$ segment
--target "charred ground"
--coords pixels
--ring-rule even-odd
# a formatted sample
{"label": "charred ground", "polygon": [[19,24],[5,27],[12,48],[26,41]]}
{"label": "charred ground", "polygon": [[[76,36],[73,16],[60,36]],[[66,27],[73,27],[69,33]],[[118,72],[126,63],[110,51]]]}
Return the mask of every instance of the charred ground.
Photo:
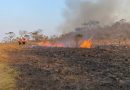
{"label": "charred ground", "polygon": [[41,47],[27,48],[24,49],[19,51],[16,50],[8,54],[10,56],[10,60],[8,62],[11,67],[16,69],[16,70],[21,73],[16,77],[17,83],[17,87],[18,89],[31,90],[129,90],[130,88],[130,49],[129,47],[121,46],[102,46],[90,49],[70,48],[45,48]]}

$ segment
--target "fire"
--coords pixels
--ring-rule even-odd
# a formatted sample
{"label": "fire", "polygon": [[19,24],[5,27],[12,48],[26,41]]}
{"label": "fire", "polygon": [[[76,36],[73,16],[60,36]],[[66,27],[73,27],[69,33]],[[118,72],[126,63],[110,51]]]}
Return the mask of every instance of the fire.
{"label": "fire", "polygon": [[92,41],[90,40],[87,40],[83,41],[83,43],[81,43],[80,48],[92,48]]}
{"label": "fire", "polygon": [[56,43],[52,43],[48,41],[43,41],[45,42],[41,42],[37,45],[47,47],[64,47],[64,45],[62,44]]}

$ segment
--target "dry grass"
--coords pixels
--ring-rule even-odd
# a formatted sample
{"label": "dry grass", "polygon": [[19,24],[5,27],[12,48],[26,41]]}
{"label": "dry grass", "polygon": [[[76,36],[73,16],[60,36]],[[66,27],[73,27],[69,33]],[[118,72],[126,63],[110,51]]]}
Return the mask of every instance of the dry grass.
{"label": "dry grass", "polygon": [[13,50],[17,50],[20,49],[17,45],[13,44],[0,44],[0,90],[15,90],[16,84],[15,77],[17,76],[17,72],[13,69],[9,67],[9,65],[5,62],[8,60],[9,60],[7,53],[13,51]]}
{"label": "dry grass", "polygon": [[17,74],[15,70],[11,69],[7,64],[3,63],[1,64],[0,65],[0,90],[14,90],[16,86],[15,87],[16,83],[15,78]]}
{"label": "dry grass", "polygon": [[0,44],[0,62],[4,62],[8,60],[9,59],[7,53],[18,50],[22,49],[16,44]]}
{"label": "dry grass", "polygon": [[93,43],[94,46],[107,45],[111,45],[124,46],[130,46],[130,40],[126,39],[126,40],[112,39],[106,39],[102,40],[94,40]]}
{"label": "dry grass", "polygon": [[0,50],[5,51],[12,51],[20,49],[19,46],[20,45],[18,45],[14,43],[15,44],[0,44]]}

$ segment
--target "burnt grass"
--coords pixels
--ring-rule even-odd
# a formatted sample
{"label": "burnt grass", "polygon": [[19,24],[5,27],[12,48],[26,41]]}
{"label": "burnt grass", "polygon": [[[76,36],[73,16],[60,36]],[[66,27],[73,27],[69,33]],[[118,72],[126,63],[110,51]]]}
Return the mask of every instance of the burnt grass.
{"label": "burnt grass", "polygon": [[19,73],[20,74],[16,77],[17,83],[17,89],[20,90],[130,90],[130,49],[129,47],[121,46],[101,46],[94,48],[90,49],[70,48],[47,48],[41,47],[27,48],[20,51],[16,51],[9,53],[10,57],[10,61],[9,62],[11,67],[16,69]]}

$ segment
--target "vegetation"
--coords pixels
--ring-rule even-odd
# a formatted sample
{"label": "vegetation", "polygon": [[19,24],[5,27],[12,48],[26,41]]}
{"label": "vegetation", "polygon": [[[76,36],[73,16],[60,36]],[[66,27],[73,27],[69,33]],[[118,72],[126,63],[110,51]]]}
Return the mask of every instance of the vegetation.
{"label": "vegetation", "polygon": [[18,74],[18,73],[15,69],[10,67],[11,66],[7,63],[9,60],[9,58],[7,54],[8,52],[12,52],[12,51],[20,49],[16,46],[18,45],[12,44],[0,44],[0,90],[15,90],[16,88],[16,82],[15,78]]}
{"label": "vegetation", "polygon": [[9,41],[10,42],[12,42],[15,37],[15,33],[13,32],[10,32],[6,33],[6,34]]}

